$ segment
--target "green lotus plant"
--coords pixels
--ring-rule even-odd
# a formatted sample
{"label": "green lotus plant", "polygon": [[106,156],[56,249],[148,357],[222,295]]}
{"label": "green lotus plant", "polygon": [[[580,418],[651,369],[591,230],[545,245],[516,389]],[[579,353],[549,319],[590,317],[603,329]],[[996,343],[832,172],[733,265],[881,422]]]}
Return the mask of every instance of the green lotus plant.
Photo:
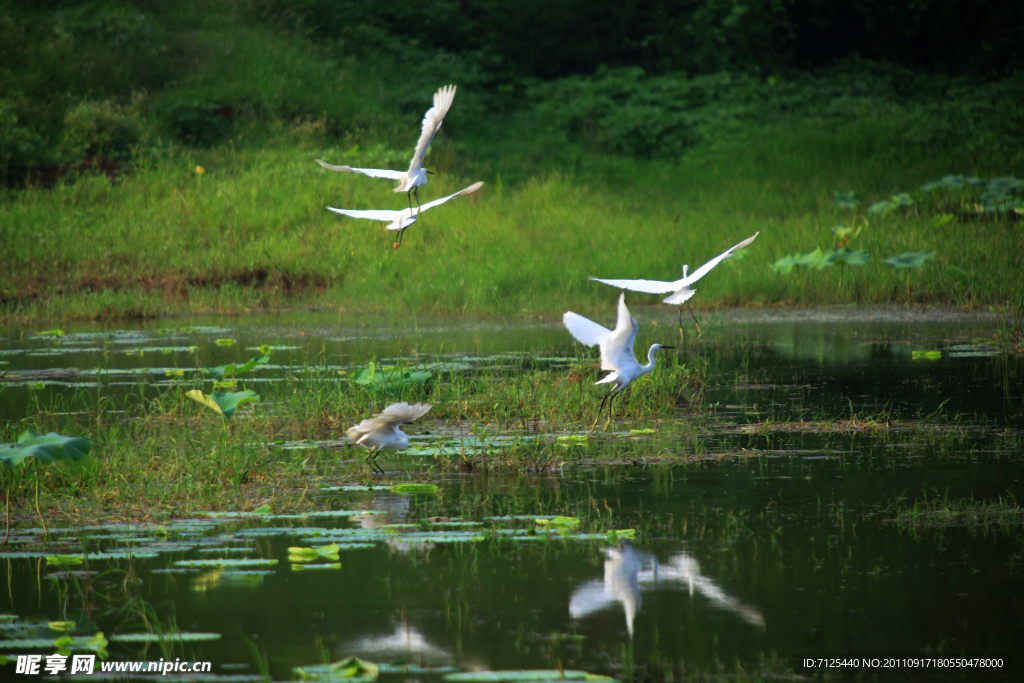
{"label": "green lotus plant", "polygon": [[65,437],[52,432],[42,436],[31,430],[26,430],[16,443],[0,444],[0,463],[10,470],[11,480],[7,485],[7,475],[3,476],[5,488],[7,536],[4,541],[6,545],[10,529],[10,505],[14,484],[21,485],[24,481],[27,465],[25,461],[31,459],[35,483],[35,507],[45,534],[47,533],[46,523],[39,506],[39,467],[60,461],[76,463],[88,457],[93,444],[91,439],[79,437]]}

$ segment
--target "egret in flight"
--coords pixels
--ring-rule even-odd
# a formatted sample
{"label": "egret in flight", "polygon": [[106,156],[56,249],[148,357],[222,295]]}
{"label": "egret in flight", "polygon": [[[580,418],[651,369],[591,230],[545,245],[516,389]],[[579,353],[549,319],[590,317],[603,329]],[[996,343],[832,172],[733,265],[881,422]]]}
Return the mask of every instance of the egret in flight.
{"label": "egret in flight", "polygon": [[352,210],[327,207],[330,211],[351,217],[369,219],[388,223],[386,229],[399,232],[398,240],[394,245],[395,250],[400,247],[405,230],[416,222],[420,213],[429,209],[440,205],[452,199],[476,192],[484,183],[480,181],[466,188],[446,197],[432,201],[414,211],[412,208],[394,211],[390,210]]}
{"label": "egret in flight", "polygon": [[759,231],[755,235],[743,241],[707,262],[688,276],[688,265],[682,265],[682,279],[669,282],[662,281],[642,280],[601,279],[593,277],[591,279],[617,288],[653,294],[673,293],[662,301],[674,305],[680,305],[686,302],[695,294],[695,290],[689,287],[699,280],[709,272],[723,260],[732,256],[734,252],[739,250],[752,243],[759,234]]}
{"label": "egret in flight", "polygon": [[564,314],[563,322],[574,338],[579,342],[587,346],[599,345],[601,358],[601,369],[612,371],[595,384],[615,384],[602,401],[598,413],[599,417],[607,400],[609,407],[609,424],[612,416],[612,404],[616,395],[622,391],[634,380],[652,371],[655,366],[655,353],[660,349],[674,347],[652,344],[647,354],[648,363],[642,366],[634,357],[634,344],[639,327],[626,306],[623,293],[618,301],[618,318],[615,330],[609,330],[594,322],[570,311]]}
{"label": "egret in flight", "polygon": [[455,96],[456,86],[449,85],[441,88],[434,94],[432,108],[427,111],[423,119],[421,134],[408,170],[404,172],[389,170],[356,168],[348,166],[335,166],[318,159],[317,163],[328,170],[359,173],[376,178],[385,178],[400,181],[399,186],[395,188],[394,192],[406,192],[409,199],[409,208],[412,209],[411,200],[414,193],[419,207],[418,187],[428,183],[428,174],[434,174],[423,166],[424,159],[432,140],[440,128]]}
{"label": "egret in flight", "polygon": [[357,445],[371,449],[366,459],[370,466],[378,472],[384,474],[383,470],[376,463],[376,457],[382,449],[406,449],[409,444],[408,436],[399,428],[403,425],[411,423],[423,416],[433,407],[429,404],[418,404],[411,405],[406,402],[390,404],[385,410],[375,417],[366,419],[346,431],[346,435]]}

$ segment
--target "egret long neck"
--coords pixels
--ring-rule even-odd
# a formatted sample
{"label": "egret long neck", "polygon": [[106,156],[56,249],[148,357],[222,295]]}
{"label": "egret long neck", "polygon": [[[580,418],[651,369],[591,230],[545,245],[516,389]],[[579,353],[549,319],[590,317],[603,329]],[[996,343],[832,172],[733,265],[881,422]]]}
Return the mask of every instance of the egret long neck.
{"label": "egret long neck", "polygon": [[648,364],[641,366],[642,374],[648,373],[654,369],[655,365],[655,354],[658,347],[657,345],[652,345],[649,350],[647,355],[648,359]]}

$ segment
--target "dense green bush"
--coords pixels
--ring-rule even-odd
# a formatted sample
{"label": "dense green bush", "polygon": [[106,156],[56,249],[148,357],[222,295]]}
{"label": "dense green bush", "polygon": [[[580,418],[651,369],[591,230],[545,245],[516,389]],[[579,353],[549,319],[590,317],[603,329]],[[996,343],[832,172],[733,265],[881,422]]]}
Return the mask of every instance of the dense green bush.
{"label": "dense green bush", "polygon": [[97,102],[87,100],[78,103],[68,111],[65,119],[63,149],[61,150],[65,158],[73,160],[91,157],[99,155],[115,162],[127,161],[143,139],[144,129],[136,114],[124,107],[120,107],[108,101]]}
{"label": "dense green bush", "polygon": [[198,146],[208,146],[220,141],[231,132],[231,108],[221,104],[194,100],[175,100],[167,104],[156,107],[154,112],[158,119],[176,136],[183,141]]}

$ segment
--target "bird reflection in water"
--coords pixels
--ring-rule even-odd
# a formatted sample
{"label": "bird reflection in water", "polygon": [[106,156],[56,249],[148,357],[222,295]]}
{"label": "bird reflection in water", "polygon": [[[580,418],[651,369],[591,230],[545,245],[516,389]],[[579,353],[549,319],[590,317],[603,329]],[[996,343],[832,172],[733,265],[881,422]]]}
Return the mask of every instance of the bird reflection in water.
{"label": "bird reflection in water", "polygon": [[713,606],[733,612],[748,623],[761,629],[765,628],[764,618],[758,610],[741,602],[721,589],[715,581],[701,574],[698,561],[686,552],[675,553],[665,565],[652,555],[640,552],[627,542],[622,542],[618,547],[606,549],[603,580],[592,580],[578,587],[571,597],[569,611],[572,619],[579,619],[618,602],[623,605],[628,633],[632,639],[634,619],[642,604],[642,590],[669,587],[686,587],[691,597],[698,594],[709,600]]}

